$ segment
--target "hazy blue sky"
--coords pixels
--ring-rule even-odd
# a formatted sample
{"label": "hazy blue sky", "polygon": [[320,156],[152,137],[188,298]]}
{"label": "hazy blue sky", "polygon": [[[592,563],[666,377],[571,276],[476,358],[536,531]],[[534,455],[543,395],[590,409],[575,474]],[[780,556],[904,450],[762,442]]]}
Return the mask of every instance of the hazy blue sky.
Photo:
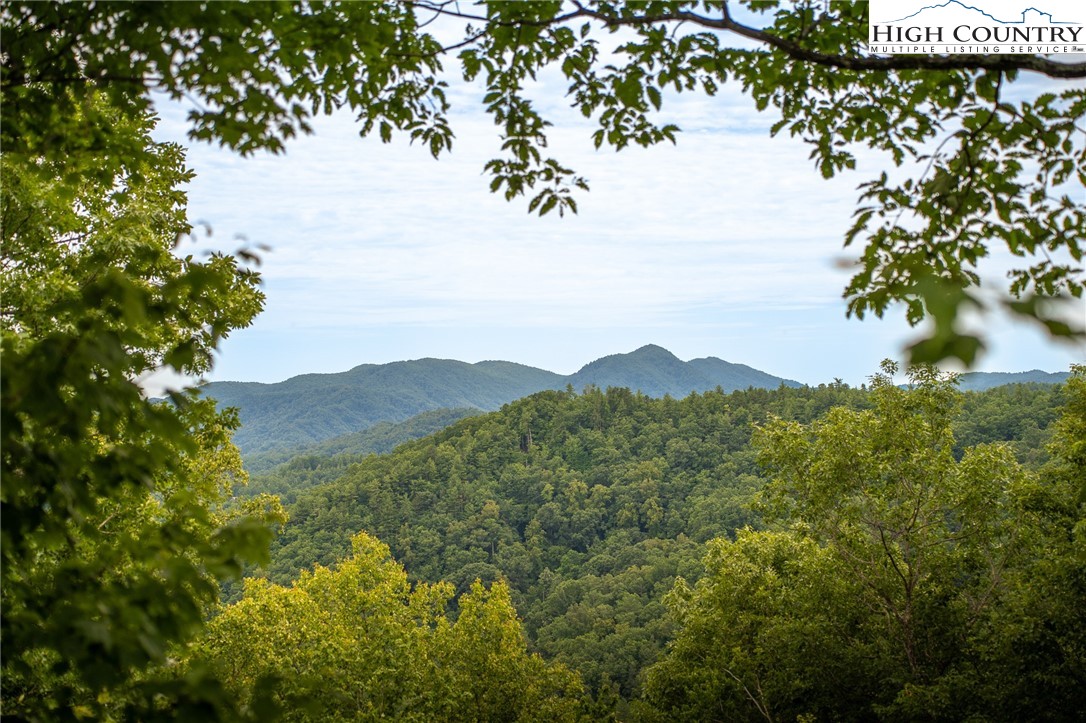
{"label": "hazy blue sky", "polygon": [[[532,93],[555,123],[550,139],[553,154],[588,178],[593,189],[579,198],[581,214],[566,218],[529,216],[524,199],[510,203],[490,194],[482,168],[498,146],[496,131],[478,107],[478,89],[454,86],[454,151],[436,162],[420,147],[359,138],[349,113],[319,120],[315,135],[293,141],[284,156],[260,155],[246,159],[205,144],[191,145],[188,159],[198,176],[189,188],[191,218],[213,226],[212,245],[228,251],[237,247],[236,233],[272,247],[262,266],[268,305],[253,327],[237,332],[224,345],[211,379],[275,382],[301,373],[343,371],[359,364],[428,357],[465,360],[505,359],[568,374],[595,358],[655,343],[684,359],[713,356],[814,385],[838,377],[857,385],[915,335],[897,312],[884,321],[846,319],[841,293],[849,274],[839,269],[843,237],[856,202],[856,186],[890,162],[864,151],[857,171],[825,182],[808,159],[809,149],[796,139],[768,136],[774,116],[755,112],[749,100],[730,87],[716,98],[666,98],[665,117],[684,128],[676,147],[594,151],[590,124],[566,109],[561,86],[543,81]],[[998,316],[987,323],[992,344],[980,370],[1061,370],[1086,356],[1084,350],[1055,345],[1030,329]],[[161,105],[161,138],[182,139],[184,106]]]}

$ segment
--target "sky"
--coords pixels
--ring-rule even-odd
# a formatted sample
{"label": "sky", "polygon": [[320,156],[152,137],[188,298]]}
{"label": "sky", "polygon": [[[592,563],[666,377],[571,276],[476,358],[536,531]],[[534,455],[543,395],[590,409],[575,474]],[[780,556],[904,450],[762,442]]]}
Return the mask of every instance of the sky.
{"label": "sky", "polygon": [[[244,243],[268,245],[261,268],[268,303],[256,322],[225,340],[209,379],[275,382],[303,373],[344,371],[358,365],[430,357],[467,361],[502,359],[568,374],[599,357],[657,343],[683,359],[712,356],[812,385],[840,379],[858,386],[917,335],[897,309],[883,319],[848,320],[841,295],[848,278],[842,241],[857,202],[856,186],[890,165],[888,160],[861,149],[858,170],[825,181],[808,158],[809,148],[796,139],[768,135],[775,116],[756,112],[751,101],[729,85],[715,99],[689,95],[666,97],[662,119],[681,126],[677,145],[596,151],[591,141],[592,124],[567,108],[561,84],[545,78],[532,91],[536,101],[553,124],[550,153],[588,179],[592,190],[579,196],[579,215],[528,215],[527,200],[491,195],[483,167],[499,146],[496,129],[480,108],[481,89],[460,82],[452,87],[454,147],[439,160],[401,138],[387,145],[374,138],[361,139],[349,112],[315,120],[315,134],[288,142],[286,154],[242,158],[227,150],[184,140],[186,104],[158,100],[160,139],[184,142],[197,177],[188,187],[191,220],[210,225],[213,235],[178,250],[187,254],[209,246],[230,252]],[[1086,358],[1086,349],[1055,344],[1033,329],[997,315],[983,323],[991,347],[976,368],[984,371],[1061,370]]]}

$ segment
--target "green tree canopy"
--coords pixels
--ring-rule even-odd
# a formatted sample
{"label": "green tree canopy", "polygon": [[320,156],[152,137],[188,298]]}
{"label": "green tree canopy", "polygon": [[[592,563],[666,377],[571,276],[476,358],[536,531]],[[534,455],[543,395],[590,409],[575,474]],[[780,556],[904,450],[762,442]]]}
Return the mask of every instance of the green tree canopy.
{"label": "green tree canopy", "polygon": [[[165,660],[168,644],[193,636],[218,593],[218,580],[239,575],[243,565],[264,557],[273,534],[266,523],[284,519],[277,498],[259,497],[228,514],[224,508],[234,484],[246,480],[237,451],[228,440],[237,417],[216,412],[212,402],[176,393],[168,404],[145,399],[136,381],[162,366],[193,375],[209,369],[214,348],[230,331],[246,326],[264,303],[257,275],[230,256],[181,257],[173,252],[179,237],[190,232],[181,185],[190,178],[180,147],[152,141],[153,117],[113,107],[104,95],[89,91],[67,120],[76,128],[92,115],[101,119],[111,138],[140,152],[102,155],[89,149],[61,156],[27,138],[3,153],[2,247],[0,471],[2,475],[3,695],[5,713],[33,720],[99,717],[122,704],[136,677]],[[133,703],[152,698],[156,689],[150,680]],[[201,696],[195,686],[183,695]]]}
{"label": "green tree canopy", "polygon": [[[1053,336],[1082,336],[1083,328],[1052,309],[1053,299],[1082,297],[1086,150],[1082,130],[1086,91],[1072,81],[1086,76],[1086,64],[1035,55],[874,55],[867,51],[868,4],[833,1],[478,2],[420,1],[376,3],[7,3],[3,9],[4,148],[11,151],[30,145],[58,154],[125,142],[112,136],[108,116],[88,111],[87,98],[103,91],[115,107],[147,109],[152,90],[193,99],[190,135],[248,153],[258,149],[282,150],[284,139],[309,130],[312,116],[345,107],[358,116],[362,135],[405,133],[437,155],[452,147],[447,88],[454,66],[463,81],[485,85],[483,103],[502,140],[502,154],[485,165],[493,190],[511,198],[528,195],[530,211],[577,210],[573,190],[588,187],[584,178],[546,153],[548,121],[533,103],[531,84],[542,72],[561,73],[571,106],[598,123],[594,141],[618,149],[675,140],[679,128],[658,119],[673,93],[715,94],[725,82],[739,84],[758,108],[778,115],[772,132],[785,132],[809,142],[815,166],[828,177],[855,166],[855,149],[865,146],[882,153],[895,170],[861,184],[854,224],[843,241],[858,250],[855,274],[845,290],[849,314],[881,316],[901,302],[911,325],[931,317],[933,329],[911,349],[914,360],[974,359],[983,341],[959,329],[959,310],[992,305],[979,292],[981,259],[1000,251],[1021,258],[997,304],[1042,323]],[[1025,79],[1044,77],[1043,93]]]}
{"label": "green tree canopy", "polygon": [[290,720],[516,721],[570,721],[582,719],[582,688],[576,675],[560,665],[546,663],[536,654],[529,653],[504,581],[487,588],[477,581],[458,600],[455,621],[445,613],[454,591],[449,583],[411,585],[402,567],[390,559],[388,547],[362,532],[352,540],[352,555],[332,569],[316,567],[287,588],[249,579],[243,599],[225,609],[210,622],[207,635],[191,649],[187,665],[208,666],[232,693],[248,703],[263,681],[275,680],[275,698]]}
{"label": "green tree canopy", "polygon": [[[2,465],[3,691],[5,710],[32,720],[103,716],[129,702],[146,718],[181,713],[153,693],[192,703],[223,690],[193,677],[155,688],[155,665],[196,631],[220,581],[260,555],[278,511],[263,500],[231,518],[220,507],[227,485],[241,478],[225,436],[233,421],[180,394],[160,405],[143,398],[135,380],[160,366],[195,375],[207,369],[219,340],[249,323],[263,304],[257,276],[234,256],[180,257],[174,243],[189,230],[181,186],[188,178],[180,148],[152,140],[154,91],[192,100],[191,135],[241,152],[278,151],[315,116],[345,107],[358,115],[361,134],[405,134],[439,156],[453,140],[444,65],[485,88],[483,102],[502,140],[502,154],[487,165],[492,190],[528,199],[532,211],[577,210],[573,192],[587,182],[545,151],[548,122],[532,103],[531,81],[542,72],[562,73],[573,107],[599,124],[593,139],[616,149],[676,139],[677,128],[657,120],[671,93],[715,93],[723,82],[738,82],[758,107],[780,115],[774,129],[804,138],[824,176],[852,167],[854,146],[875,148],[902,169],[863,185],[855,223],[844,242],[863,246],[856,275],[846,291],[851,313],[881,315],[901,301],[912,323],[931,315],[935,333],[913,349],[915,357],[972,359],[980,343],[956,327],[959,309],[977,301],[978,263],[998,245],[1026,262],[1012,274],[1005,306],[1043,323],[1058,337],[1080,333],[1049,312],[1047,301],[1082,294],[1084,143],[1080,127],[1086,91],[1063,81],[1086,76],[1086,65],[1029,56],[874,57],[865,53],[866,4],[749,2],[483,3],[465,8],[456,2],[82,3],[7,2],[0,6],[0,144],[3,148],[0,461]],[[505,541],[487,509],[457,533],[480,555]],[[1020,595],[1021,636],[989,636],[990,650],[1025,637],[1038,602],[1065,598]],[[648,528],[669,524],[651,495],[626,513]],[[1026,74],[1047,76],[1054,92],[1010,93]],[[569,483],[561,494],[591,501],[594,487]],[[1038,579],[1073,580],[1079,569],[1070,563]],[[987,548],[965,547],[961,560],[980,565]],[[1000,470],[1014,470],[1005,454],[992,452]],[[670,453],[679,464],[693,452],[675,446]],[[132,684],[142,678],[149,696],[135,697]],[[1074,607],[1062,606],[1063,624],[1076,621]],[[938,465],[948,469],[947,451],[938,445]],[[840,512],[863,516],[865,507],[852,504]],[[467,491],[449,472],[453,495]],[[984,535],[998,518],[979,517]],[[852,542],[871,543],[869,527]],[[1082,471],[1068,460],[1061,476]],[[220,694],[216,710],[233,710]],[[969,494],[958,485],[941,494]]]}
{"label": "green tree canopy", "polygon": [[756,443],[774,478],[764,491],[766,512],[781,528],[711,542],[706,560],[708,574],[693,588],[679,584],[669,600],[682,629],[664,659],[648,672],[647,698],[673,719],[775,720],[804,718],[844,720],[1074,720],[1083,710],[1084,657],[1082,596],[1084,499],[1080,495],[1082,467],[1066,434],[1081,427],[1082,372],[1069,383],[1069,402],[1052,448],[1056,459],[1036,475],[1021,469],[1003,444],[977,445],[955,460],[948,418],[959,400],[950,385],[930,370],[914,370],[910,391],[891,385],[892,365],[875,380],[875,408],[861,411],[837,408],[812,425],[778,421],[761,427]]}

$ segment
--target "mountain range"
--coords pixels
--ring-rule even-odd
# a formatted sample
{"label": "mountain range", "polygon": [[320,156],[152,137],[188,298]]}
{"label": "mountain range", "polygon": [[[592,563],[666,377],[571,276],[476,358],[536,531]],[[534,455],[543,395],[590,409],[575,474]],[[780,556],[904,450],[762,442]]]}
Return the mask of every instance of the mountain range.
{"label": "mountain range", "polygon": [[[203,393],[216,399],[220,407],[237,407],[242,425],[233,438],[248,460],[266,456],[261,465],[282,461],[284,455],[348,435],[355,435],[382,423],[394,425],[435,410],[457,410],[456,419],[474,410],[493,411],[512,401],[543,390],[624,387],[657,398],[669,395],[675,398],[720,388],[725,392],[754,388],[801,387],[801,383],[714,357],[683,361],[661,346],[647,345],[629,353],[611,355],[592,361],[570,376],[505,361],[466,362],[430,358],[381,364],[364,364],[342,373],[300,375],[278,383],[236,382],[212,382],[202,386]],[[1069,374],[1035,371],[1016,373],[971,373],[960,376],[960,389],[974,392],[1009,383],[1061,383]],[[417,436],[395,428],[385,436],[397,440]],[[434,419],[410,427],[433,432]],[[355,449],[357,440],[349,437],[341,447]]]}
{"label": "mountain range", "polygon": [[1009,384],[1025,384],[1029,383],[1052,384],[1059,384],[1065,382],[1070,376],[1070,372],[1060,372],[1052,373],[1039,370],[1033,370],[1025,372],[974,372],[962,374],[959,378],[959,389],[966,391],[981,391]]}
{"label": "mountain range", "polygon": [[502,361],[465,362],[430,358],[377,365],[368,363],[342,373],[301,375],[273,384],[250,382],[210,382],[201,388],[205,394],[216,399],[220,407],[237,407],[242,424],[233,439],[246,456],[315,443],[368,428],[380,422],[399,422],[431,410],[467,407],[491,412],[514,400],[547,389],[626,387],[654,398],[669,395],[678,398],[719,387],[726,392],[749,388],[801,387],[800,383],[713,357],[683,361],[659,346],[648,345],[626,354],[615,354],[591,362],[572,375],[564,375],[524,365]]}

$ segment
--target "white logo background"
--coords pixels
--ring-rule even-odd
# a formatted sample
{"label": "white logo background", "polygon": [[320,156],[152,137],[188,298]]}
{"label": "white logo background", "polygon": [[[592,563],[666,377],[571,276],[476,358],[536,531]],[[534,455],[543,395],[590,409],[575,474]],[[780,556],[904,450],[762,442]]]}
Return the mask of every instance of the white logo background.
{"label": "white logo background", "polygon": [[878,54],[913,53],[975,54],[1012,53],[1045,54],[1086,53],[1086,0],[871,0],[869,20],[869,51]]}

